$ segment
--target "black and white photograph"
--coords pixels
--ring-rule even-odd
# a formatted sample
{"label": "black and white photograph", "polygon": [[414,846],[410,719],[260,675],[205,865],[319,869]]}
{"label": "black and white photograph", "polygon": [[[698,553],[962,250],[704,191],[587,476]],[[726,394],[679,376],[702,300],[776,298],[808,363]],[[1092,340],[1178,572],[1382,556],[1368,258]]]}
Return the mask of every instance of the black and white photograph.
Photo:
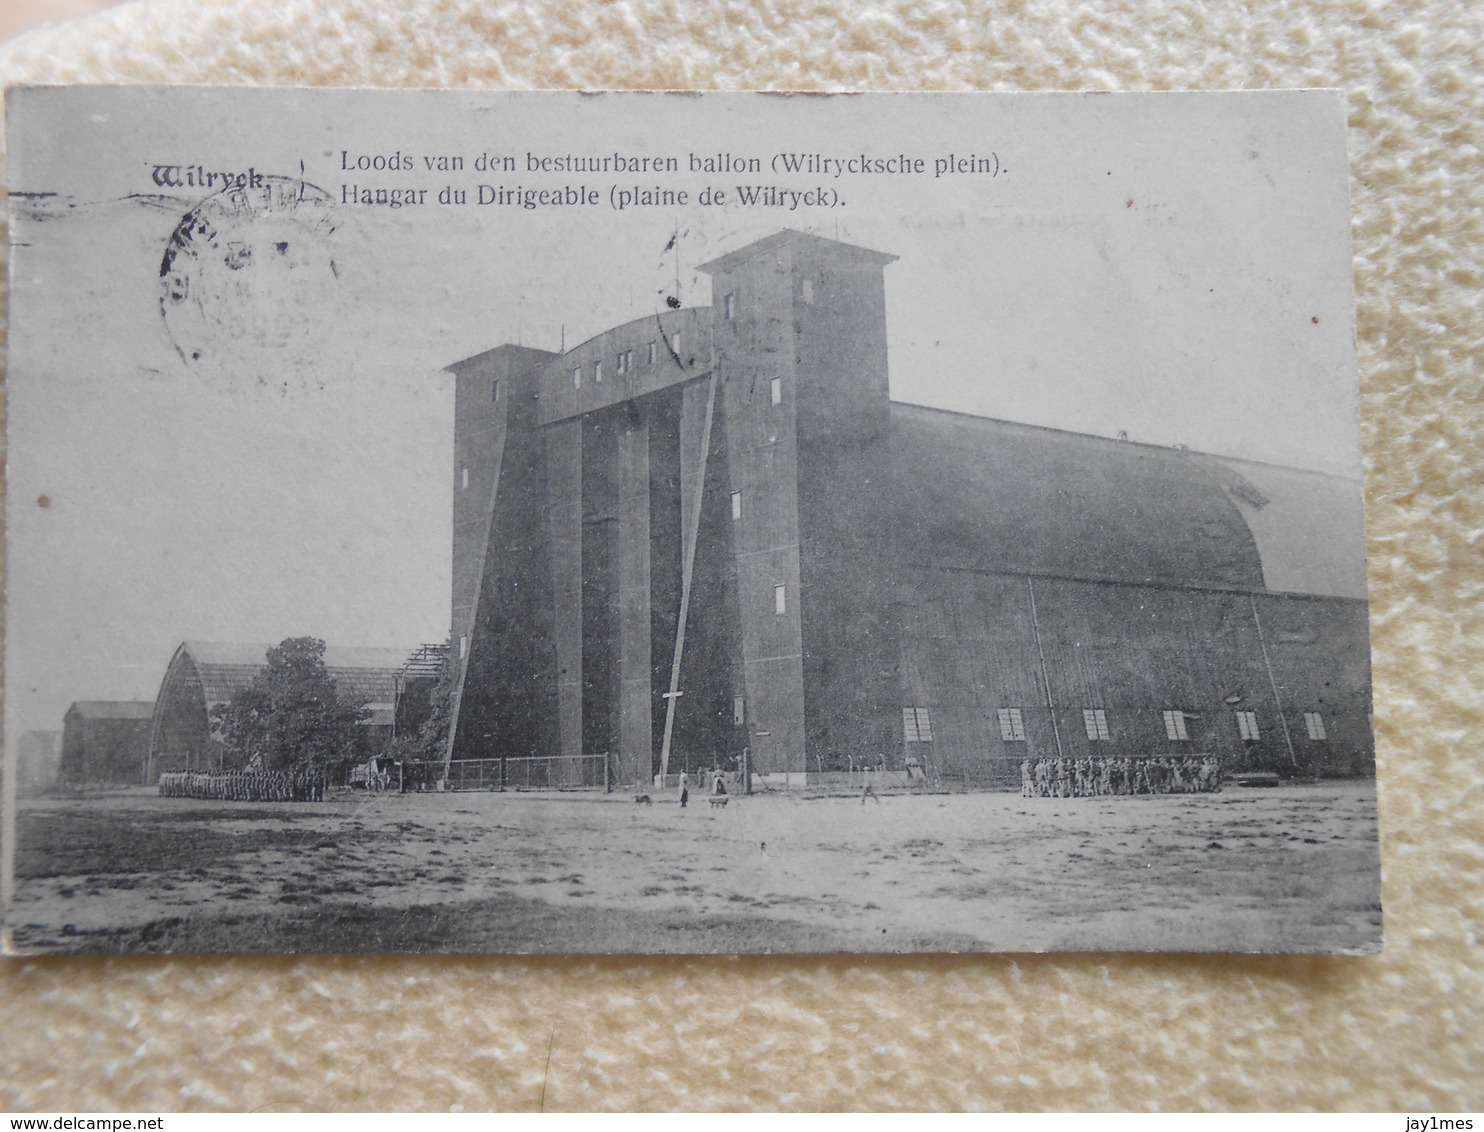
{"label": "black and white photograph", "polygon": [[75,86],[8,92],[10,310],[7,372],[4,945],[14,953],[301,951],[623,953],[1102,951],[1376,953],[1383,938],[1343,96],[1335,92],[846,95],[523,93]]}

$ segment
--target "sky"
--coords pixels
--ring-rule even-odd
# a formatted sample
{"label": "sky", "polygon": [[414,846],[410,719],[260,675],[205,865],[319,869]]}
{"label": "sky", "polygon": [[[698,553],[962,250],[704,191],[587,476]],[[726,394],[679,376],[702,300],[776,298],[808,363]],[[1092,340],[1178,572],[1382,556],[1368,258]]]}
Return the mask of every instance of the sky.
{"label": "sky", "polygon": [[[14,195],[7,457],[7,736],[56,727],[73,699],[152,699],[181,640],[265,641],[310,634],[343,645],[413,645],[447,636],[452,468],[452,362],[508,341],[554,350],[655,310],[675,291],[687,306],[711,301],[701,263],[787,226],[885,251],[891,388],[896,399],[1014,420],[1360,477],[1343,100],[1336,94],[919,96],[583,95],[79,88],[21,91],[10,99],[10,181]],[[255,172],[310,187],[291,202],[243,212],[198,187],[155,184],[156,165]],[[445,185],[477,197],[478,185],[599,190],[600,205],[539,209],[435,203]],[[777,153],[922,158],[925,174],[774,175]],[[679,174],[529,172],[534,157],[676,155]],[[750,208],[735,203],[737,185],[822,190],[836,207]],[[424,205],[396,209],[341,203],[348,188],[425,189]],[[174,303],[160,269],[173,235],[191,211],[203,219],[174,262],[190,295]],[[688,192],[688,203],[611,208],[608,188]],[[758,174],[689,172],[690,154],[760,159]],[[995,174],[932,174],[948,155],[993,157]],[[346,169],[361,157],[410,159],[411,170]],[[516,172],[475,171],[480,155],[515,158]],[[462,173],[429,170],[425,158],[463,156]],[[696,203],[706,187],[729,194],[721,207]]]}

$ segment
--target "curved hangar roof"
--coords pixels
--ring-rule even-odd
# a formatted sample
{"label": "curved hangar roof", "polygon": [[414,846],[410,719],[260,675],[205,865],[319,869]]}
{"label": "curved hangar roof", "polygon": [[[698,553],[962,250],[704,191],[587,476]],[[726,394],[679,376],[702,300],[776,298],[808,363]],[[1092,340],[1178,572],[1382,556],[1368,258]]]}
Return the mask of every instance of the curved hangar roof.
{"label": "curved hangar roof", "polygon": [[1206,461],[1242,478],[1257,494],[1239,488],[1230,492],[1257,542],[1268,590],[1360,599],[1367,597],[1363,490],[1358,481],[1321,473],[1224,457],[1205,456]]}
{"label": "curved hangar roof", "polygon": [[904,560],[914,565],[1090,579],[1365,597],[1363,517],[1359,484],[1337,477],[898,403],[891,404],[893,526]]}
{"label": "curved hangar roof", "polygon": [[[207,712],[213,706],[230,700],[234,694],[248,687],[267,662],[267,652],[273,645],[205,642],[183,642],[169,664],[158,702],[164,703],[183,691],[200,698]],[[416,649],[326,646],[323,660],[341,695],[364,700],[371,709],[370,724],[391,724],[396,695],[397,674]]]}
{"label": "curved hangar roof", "polygon": [[126,719],[133,720],[150,718],[153,710],[153,703],[149,701],[76,701],[71,705],[67,714],[86,719]]}

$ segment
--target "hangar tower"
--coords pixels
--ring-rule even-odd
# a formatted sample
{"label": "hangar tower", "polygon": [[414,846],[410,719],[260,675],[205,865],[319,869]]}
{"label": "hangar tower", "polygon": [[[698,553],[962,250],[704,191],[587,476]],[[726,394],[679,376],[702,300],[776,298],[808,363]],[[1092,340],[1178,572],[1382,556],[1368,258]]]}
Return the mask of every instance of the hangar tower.
{"label": "hangar tower", "polygon": [[860,598],[882,587],[878,547],[869,536],[877,486],[867,456],[890,428],[883,268],[896,257],[795,232],[783,232],[701,266],[712,278],[712,307],[669,311],[616,327],[560,355],[506,346],[457,364],[453,610],[460,674],[453,758],[511,755],[611,755],[621,781],[647,781],[652,773],[734,763],[745,746],[760,774],[834,766],[834,755],[892,744],[896,644],[885,609],[862,616]]}
{"label": "hangar tower", "polygon": [[823,771],[894,748],[897,638],[891,593],[895,589],[878,522],[882,484],[878,460],[890,427],[884,269],[896,256],[785,231],[702,266],[712,277],[718,360],[722,367],[742,653],[741,707],[756,768],[775,772]]}

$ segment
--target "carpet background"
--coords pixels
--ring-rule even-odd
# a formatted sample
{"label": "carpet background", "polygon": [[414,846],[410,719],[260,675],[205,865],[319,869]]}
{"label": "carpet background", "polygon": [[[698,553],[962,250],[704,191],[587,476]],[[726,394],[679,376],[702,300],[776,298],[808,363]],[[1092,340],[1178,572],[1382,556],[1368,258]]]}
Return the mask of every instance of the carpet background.
{"label": "carpet background", "polygon": [[32,31],[0,46],[0,79],[18,81],[513,87],[909,89],[1140,89],[1335,86],[1348,92],[1387,949],[1376,958],[1074,956],[551,960],[518,958],[270,957],[61,959],[0,962],[0,1108],[13,1110],[770,1108],[1484,1109],[1484,691],[1484,518],[1481,257],[1484,198],[1484,7],[1469,0],[1173,0],[1163,3],[937,0],[562,3],[558,0],[274,0],[138,0],[79,22]]}

